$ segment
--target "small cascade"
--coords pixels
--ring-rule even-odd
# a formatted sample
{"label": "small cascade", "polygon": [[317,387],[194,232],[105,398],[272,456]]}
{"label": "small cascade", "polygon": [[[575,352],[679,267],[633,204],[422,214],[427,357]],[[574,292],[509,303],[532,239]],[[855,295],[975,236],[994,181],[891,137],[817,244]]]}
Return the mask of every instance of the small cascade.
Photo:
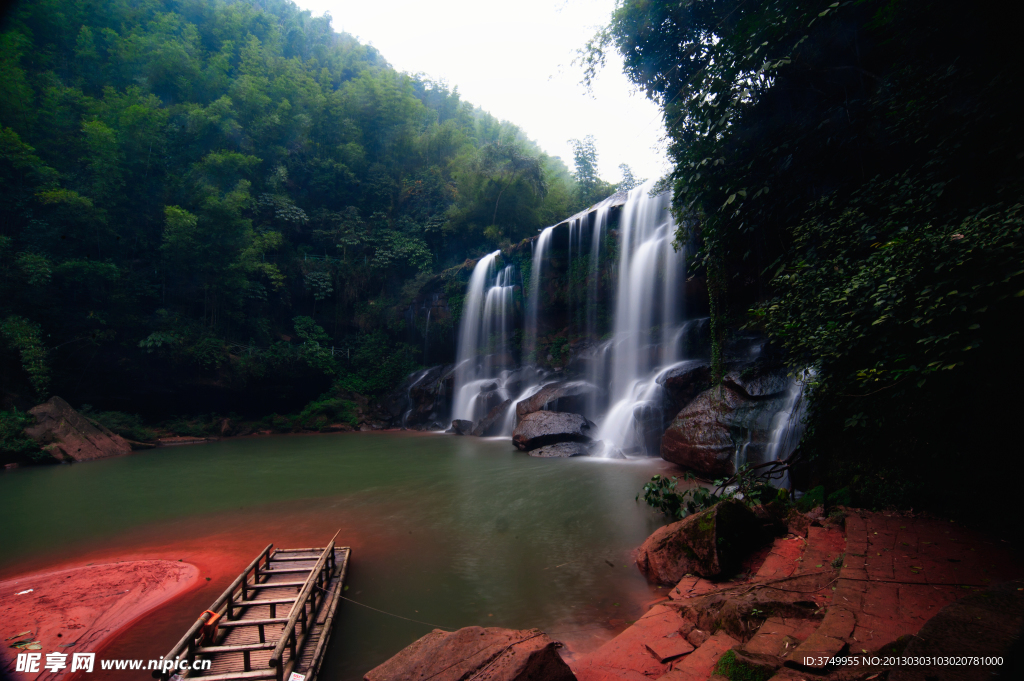
{"label": "small cascade", "polygon": [[[765,461],[776,461],[788,458],[797,448],[805,429],[804,419],[808,402],[806,398],[807,385],[814,375],[813,369],[806,369],[800,373],[796,379],[791,382],[787,392],[785,406],[773,416],[771,435],[766,451]],[[777,487],[788,487],[788,472],[779,478],[772,481]],[[737,460],[737,467],[742,464]]]}
{"label": "small cascade", "polygon": [[407,380],[408,385],[405,397],[405,408],[402,413],[401,420],[401,426],[403,429],[408,427],[408,418],[413,409],[413,404],[412,391],[431,370],[430,367],[414,374],[411,381]]}
{"label": "small cascade", "polygon": [[429,364],[429,336],[431,312],[432,308],[428,308],[426,318],[424,333],[424,344],[423,359],[424,363]]}

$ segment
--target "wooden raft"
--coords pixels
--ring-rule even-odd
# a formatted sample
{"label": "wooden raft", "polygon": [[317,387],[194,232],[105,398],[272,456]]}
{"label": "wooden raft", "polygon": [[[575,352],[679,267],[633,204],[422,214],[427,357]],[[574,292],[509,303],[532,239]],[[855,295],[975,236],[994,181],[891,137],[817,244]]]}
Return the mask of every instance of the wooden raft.
{"label": "wooden raft", "polygon": [[[188,659],[190,671],[176,671],[177,678],[223,681],[251,679],[274,679],[284,681],[296,673],[311,681],[316,678],[330,636],[346,573],[350,548],[334,546],[337,533],[326,548],[275,549],[269,544],[196,622],[164,659]],[[211,669],[200,671],[190,669],[197,660],[211,660]],[[154,671],[153,676],[164,681],[172,678],[173,671]]]}

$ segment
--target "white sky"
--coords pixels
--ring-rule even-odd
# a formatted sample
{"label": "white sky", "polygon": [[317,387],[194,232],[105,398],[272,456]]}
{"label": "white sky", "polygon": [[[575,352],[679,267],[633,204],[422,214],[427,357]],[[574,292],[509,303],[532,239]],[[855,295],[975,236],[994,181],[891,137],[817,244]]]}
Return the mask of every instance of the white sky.
{"label": "white sky", "polygon": [[658,178],[669,170],[664,151],[662,118],[656,106],[635,90],[622,73],[620,57],[611,54],[589,97],[581,85],[582,67],[572,64],[577,51],[611,15],[615,0],[520,0],[516,2],[485,0],[296,0],[297,4],[317,16],[329,11],[335,31],[344,31],[373,46],[399,71],[422,74],[458,87],[462,99],[520,127],[550,155],[560,156],[572,171],[572,154],[567,139],[595,136],[601,178],[614,183],[622,178],[617,165],[628,162],[637,178]]}

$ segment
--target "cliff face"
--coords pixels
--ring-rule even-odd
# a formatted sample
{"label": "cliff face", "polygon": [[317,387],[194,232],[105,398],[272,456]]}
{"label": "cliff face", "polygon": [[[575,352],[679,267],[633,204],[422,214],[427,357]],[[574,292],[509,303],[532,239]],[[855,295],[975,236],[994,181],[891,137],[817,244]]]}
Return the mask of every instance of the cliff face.
{"label": "cliff face", "polygon": [[48,401],[33,408],[28,412],[37,418],[35,425],[25,429],[25,433],[38,443],[58,461],[85,461],[130,453],[131,446],[122,438],[109,430],[90,421],[77,412],[62,398],[55,396]]}

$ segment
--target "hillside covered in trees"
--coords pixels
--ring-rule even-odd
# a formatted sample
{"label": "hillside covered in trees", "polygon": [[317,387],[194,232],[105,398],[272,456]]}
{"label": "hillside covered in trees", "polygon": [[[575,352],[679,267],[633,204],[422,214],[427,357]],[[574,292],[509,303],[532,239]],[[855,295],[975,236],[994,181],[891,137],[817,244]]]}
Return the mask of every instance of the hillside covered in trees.
{"label": "hillside covered in trees", "polygon": [[457,88],[395,71],[376,50],[332,29],[330,17],[313,17],[289,1],[158,0],[130,1],[48,0],[16,4],[5,18],[0,44],[0,358],[5,406],[24,408],[51,393],[110,409],[166,414],[222,410],[225,391],[253,415],[299,408],[333,383],[372,395],[394,387],[419,361],[423,338],[402,316],[425,279],[499,246],[510,245],[614,190],[595,176],[592,140],[577,142],[583,172],[578,182],[559,159],[548,157],[518,129],[461,100]]}

